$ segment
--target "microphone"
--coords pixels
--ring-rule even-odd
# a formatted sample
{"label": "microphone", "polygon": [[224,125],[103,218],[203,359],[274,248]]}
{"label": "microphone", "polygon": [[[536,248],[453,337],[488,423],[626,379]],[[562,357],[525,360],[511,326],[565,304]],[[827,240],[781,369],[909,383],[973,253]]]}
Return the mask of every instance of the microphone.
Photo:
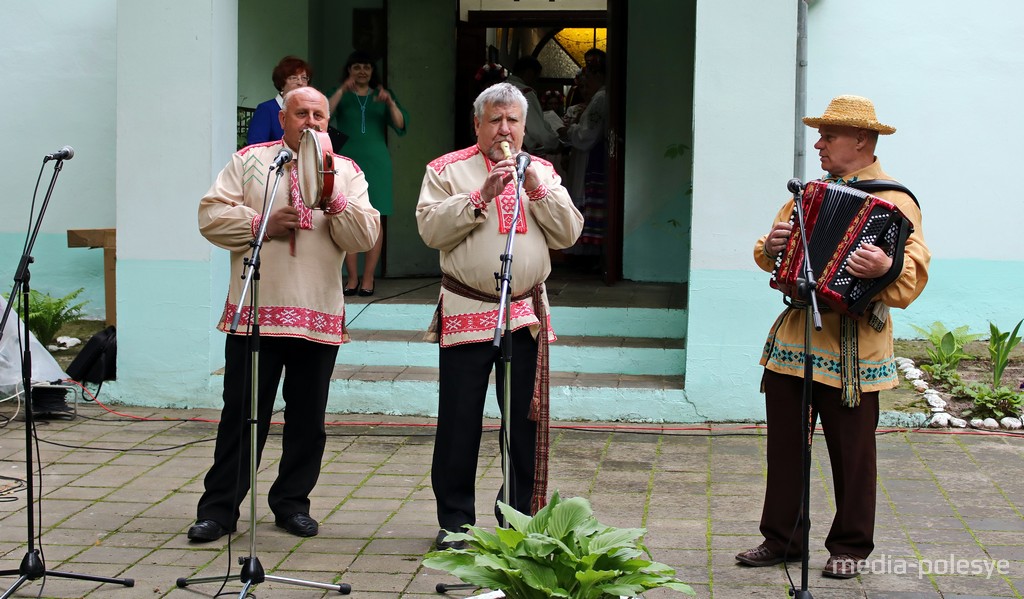
{"label": "microphone", "polygon": [[787,183],[787,188],[791,193],[796,194],[802,190],[804,186],[802,182],[797,178],[792,178]]}
{"label": "microphone", "polygon": [[521,152],[516,157],[516,180],[521,181],[524,175],[526,169],[529,165],[531,161],[531,158],[529,154],[525,152]]}
{"label": "microphone", "polygon": [[70,146],[65,146],[57,152],[49,154],[44,157],[44,162],[51,160],[70,160],[74,155],[74,149]]}
{"label": "microphone", "polygon": [[282,149],[277,156],[273,162],[269,170],[272,171],[276,169],[280,169],[284,164],[291,161],[293,156],[292,152],[287,149]]}

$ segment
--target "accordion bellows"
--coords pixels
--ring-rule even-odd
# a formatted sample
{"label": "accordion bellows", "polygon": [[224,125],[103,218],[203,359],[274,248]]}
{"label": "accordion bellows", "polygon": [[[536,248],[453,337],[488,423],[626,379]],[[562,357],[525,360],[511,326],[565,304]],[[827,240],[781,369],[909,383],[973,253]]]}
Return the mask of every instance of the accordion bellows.
{"label": "accordion bellows", "polygon": [[[810,181],[796,199],[803,211],[807,236],[807,251],[815,278],[818,298],[835,311],[856,318],[863,316],[873,297],[899,276],[903,267],[904,247],[914,226],[894,204],[860,190],[822,181]],[[799,291],[803,273],[804,249],[800,231],[796,224],[797,215],[795,204],[791,220],[794,226],[785,250],[777,257],[770,284],[798,302],[805,302]],[[849,256],[865,243],[881,247],[894,261],[886,275],[872,279],[860,279],[849,274],[846,269]]]}

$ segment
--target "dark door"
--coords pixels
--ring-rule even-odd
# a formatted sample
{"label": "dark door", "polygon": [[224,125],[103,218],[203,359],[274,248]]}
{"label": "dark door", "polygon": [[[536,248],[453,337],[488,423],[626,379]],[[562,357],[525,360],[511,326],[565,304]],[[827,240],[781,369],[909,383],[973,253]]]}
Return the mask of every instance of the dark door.
{"label": "dark door", "polygon": [[607,177],[607,230],[604,242],[604,282],[610,285],[622,279],[624,194],[625,109],[626,85],[626,51],[627,13],[626,0],[608,0],[607,49],[609,71],[605,90],[609,100],[609,125],[607,143],[608,154]]}
{"label": "dark door", "polygon": [[606,216],[607,228],[604,241],[601,279],[608,285],[622,279],[623,186],[626,53],[626,0],[608,0],[607,11],[469,11],[468,22],[460,22],[457,28],[456,87],[455,98],[457,147],[471,146],[475,139],[472,126],[471,109],[472,103],[479,91],[474,75],[486,61],[487,28],[542,27],[607,27],[608,74],[606,88],[609,104],[609,128],[607,150],[608,159],[606,189],[607,197]]}
{"label": "dark door", "polygon": [[471,146],[476,142],[472,118],[472,103],[480,91],[475,75],[484,63],[486,52],[486,27],[459,21],[457,25],[456,58],[456,88],[454,96],[455,124],[455,146],[452,150]]}

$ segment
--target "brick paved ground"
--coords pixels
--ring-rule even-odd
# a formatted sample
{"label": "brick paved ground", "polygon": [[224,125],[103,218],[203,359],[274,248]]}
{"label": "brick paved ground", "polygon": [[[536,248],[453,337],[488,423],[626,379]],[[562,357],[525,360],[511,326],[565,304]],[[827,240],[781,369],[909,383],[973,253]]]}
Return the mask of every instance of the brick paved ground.
{"label": "brick paved ground", "polygon": [[[50,577],[24,584],[13,597],[209,597],[218,592],[217,582],[176,588],[177,578],[238,574],[237,556],[249,555],[248,521],[233,539],[192,546],[185,539],[212,453],[213,424],[178,420],[193,417],[216,418],[214,411],[122,408],[149,421],[117,417],[91,404],[80,406],[78,419],[38,424],[42,472],[41,543],[47,566],[60,571],[136,579],[135,588]],[[1024,586],[1024,480],[1019,476],[1024,440],[1011,436],[899,432],[880,435],[877,546],[869,573],[845,582],[822,578],[819,570],[827,556],[821,543],[832,514],[831,478],[823,443],[816,443],[813,468],[810,590],[815,598],[918,598],[1021,597]],[[782,566],[754,569],[737,566],[732,555],[761,541],[757,531],[765,470],[763,429],[735,426],[658,430],[590,424],[588,431],[558,422],[552,433],[551,489],[589,498],[599,519],[609,525],[648,527],[646,542],[656,559],[676,567],[702,598],[729,599],[786,598],[788,578]],[[265,499],[279,456],[279,436],[270,438],[259,475],[257,556],[269,575],[352,585],[351,598],[434,598],[436,583],[457,581],[420,565],[437,529],[429,473],[433,430],[429,419],[338,416],[348,424],[332,426],[320,482],[313,498],[313,515],[322,523],[319,537],[298,540],[274,526]],[[26,553],[26,497],[24,489],[0,498],[0,568],[16,568]],[[490,503],[501,481],[495,432],[487,432],[480,466],[479,525],[494,526]],[[23,423],[17,421],[0,430],[0,475],[25,479]],[[323,597],[337,594],[270,581],[256,587],[255,597]],[[236,597],[242,585],[231,580],[225,591]],[[799,585],[799,564],[791,564],[789,573]],[[17,578],[0,577],[0,589],[7,589]],[[648,599],[676,596],[667,592],[651,592]],[[402,426],[373,425],[377,418]],[[975,570],[997,568],[990,576]]]}

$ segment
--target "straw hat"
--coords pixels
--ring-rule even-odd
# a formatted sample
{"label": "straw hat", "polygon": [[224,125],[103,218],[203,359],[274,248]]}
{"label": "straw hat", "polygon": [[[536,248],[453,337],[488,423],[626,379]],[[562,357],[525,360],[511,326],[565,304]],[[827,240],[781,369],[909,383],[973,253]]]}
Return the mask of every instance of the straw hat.
{"label": "straw hat", "polygon": [[829,104],[823,115],[819,117],[803,117],[803,122],[810,127],[815,128],[826,125],[846,126],[872,130],[884,135],[892,134],[896,131],[895,127],[881,123],[877,120],[874,107],[870,100],[863,97],[851,95],[842,95],[834,98]]}

